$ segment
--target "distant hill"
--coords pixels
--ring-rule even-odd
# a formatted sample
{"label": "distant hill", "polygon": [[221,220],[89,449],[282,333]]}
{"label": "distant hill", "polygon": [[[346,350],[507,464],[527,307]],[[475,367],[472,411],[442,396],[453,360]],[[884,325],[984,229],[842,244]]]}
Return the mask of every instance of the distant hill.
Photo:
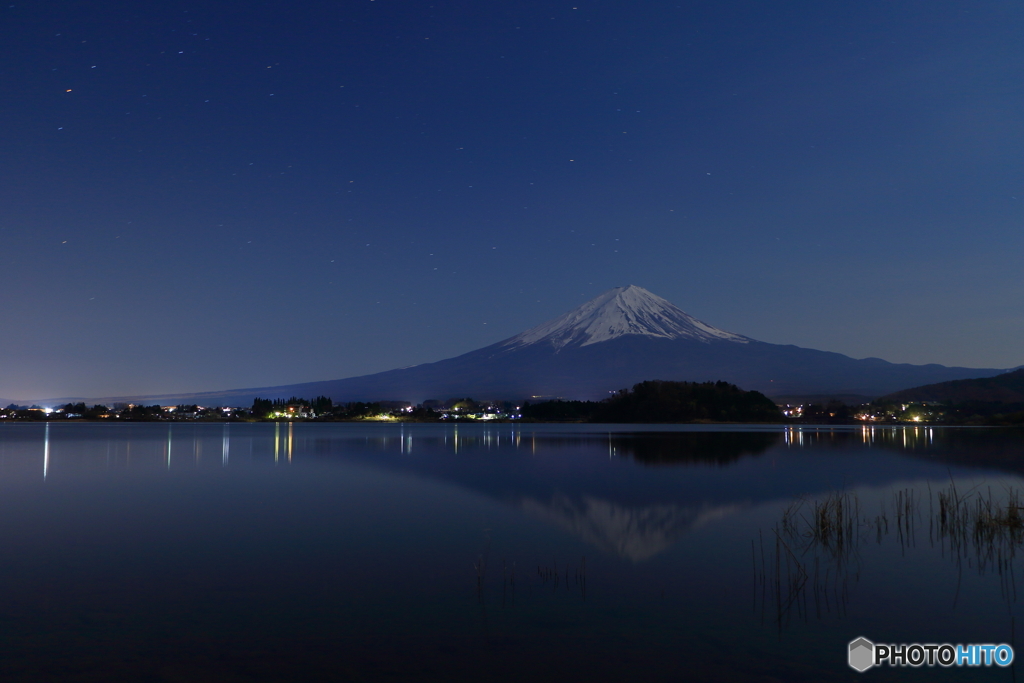
{"label": "distant hill", "polygon": [[698,383],[651,380],[635,384],[631,390],[622,390],[615,395],[600,402],[582,401],[550,401],[537,404],[523,404],[522,417],[541,420],[607,423],[658,423],[711,422],[768,422],[781,421],[784,417],[773,401],[757,391],[744,391],[734,385],[722,381]]}
{"label": "distant hill", "polygon": [[889,394],[878,400],[884,401],[905,402],[938,401],[945,402],[950,401],[954,404],[969,402],[982,402],[1015,404],[1024,402],[1024,368],[994,376],[950,381],[916,387]]}
{"label": "distant hill", "polygon": [[668,423],[706,420],[724,422],[768,422],[781,420],[783,416],[773,401],[756,391],[747,392],[723,381],[700,383],[661,381],[638,382],[630,391],[623,391],[611,398],[597,404],[597,408],[591,420],[597,422],[638,423],[649,422]]}

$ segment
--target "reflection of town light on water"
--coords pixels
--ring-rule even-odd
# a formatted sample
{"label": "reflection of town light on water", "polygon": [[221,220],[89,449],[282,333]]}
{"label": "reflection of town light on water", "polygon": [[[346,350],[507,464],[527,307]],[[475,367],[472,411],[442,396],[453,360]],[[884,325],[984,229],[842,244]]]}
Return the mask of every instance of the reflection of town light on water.
{"label": "reflection of town light on water", "polygon": [[50,426],[48,422],[45,426],[44,437],[44,468],[43,470],[44,480],[47,478],[50,454],[50,444],[49,440]]}
{"label": "reflection of town light on water", "polygon": [[224,425],[222,440],[222,466],[226,466],[228,464],[229,454],[229,424]]}

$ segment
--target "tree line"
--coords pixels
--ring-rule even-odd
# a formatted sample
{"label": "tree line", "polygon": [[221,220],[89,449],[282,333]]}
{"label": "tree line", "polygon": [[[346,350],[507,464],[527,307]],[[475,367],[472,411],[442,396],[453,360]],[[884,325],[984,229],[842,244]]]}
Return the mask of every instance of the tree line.
{"label": "tree line", "polygon": [[522,408],[523,418],[541,421],[568,421],[610,423],[747,422],[778,422],[784,419],[779,409],[773,401],[757,391],[746,391],[724,381],[703,383],[653,380],[635,384],[631,390],[621,390],[611,397],[602,401],[551,401],[534,404],[524,404]]}

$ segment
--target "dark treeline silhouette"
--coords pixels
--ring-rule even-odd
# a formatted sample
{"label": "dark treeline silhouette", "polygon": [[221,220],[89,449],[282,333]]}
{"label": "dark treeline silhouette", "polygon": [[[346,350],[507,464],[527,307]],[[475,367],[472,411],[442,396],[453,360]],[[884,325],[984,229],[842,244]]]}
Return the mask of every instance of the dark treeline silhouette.
{"label": "dark treeline silhouette", "polygon": [[592,420],[602,422],[676,422],[699,421],[734,422],[764,422],[781,420],[782,416],[776,404],[759,392],[743,390],[732,384],[723,381],[698,383],[661,381],[654,380],[637,383],[631,391],[621,391],[615,396],[601,403]]}
{"label": "dark treeline silhouette", "polygon": [[952,423],[998,425],[1024,425],[1024,403],[1018,402],[988,401],[963,401],[947,406],[944,411],[947,420]]}
{"label": "dark treeline silhouette", "polygon": [[782,434],[775,432],[676,432],[672,433],[640,433],[611,436],[610,443],[616,454],[628,456],[643,464],[653,466],[700,464],[728,465],[745,456],[757,456],[782,440]]}
{"label": "dark treeline silhouette", "polygon": [[783,420],[783,416],[773,401],[756,391],[746,391],[724,381],[698,383],[652,380],[638,383],[630,390],[622,390],[612,397],[601,402],[555,401],[532,405],[524,404],[522,412],[524,418],[539,420],[583,421],[605,423],[749,422],[774,422]]}
{"label": "dark treeline silhouette", "polygon": [[97,418],[108,413],[109,409],[106,406],[97,404],[89,407],[83,402],[77,403],[69,403],[62,406],[63,410],[67,413],[80,416],[86,419]]}

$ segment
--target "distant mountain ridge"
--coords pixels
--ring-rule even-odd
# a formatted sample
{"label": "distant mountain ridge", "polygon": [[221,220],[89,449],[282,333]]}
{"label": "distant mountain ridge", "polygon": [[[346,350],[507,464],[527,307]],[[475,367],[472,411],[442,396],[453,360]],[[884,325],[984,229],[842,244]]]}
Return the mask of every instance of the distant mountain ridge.
{"label": "distant mountain ridge", "polygon": [[722,380],[770,396],[810,394],[854,394],[875,397],[918,385],[1002,374],[1002,369],[978,369],[925,365],[895,364],[876,358],[856,359],[836,353],[763,342],[716,328],[693,317],[669,302],[637,286],[614,288],[557,318],[489,346],[437,362],[345,379],[202,393],[94,399],[98,401],[183,402],[211,405],[245,405],[256,397],[273,398],[328,396],[337,402],[391,400],[419,401],[468,395],[478,399],[533,400],[552,398],[600,399],[644,380],[667,380],[701,382]]}
{"label": "distant mountain ridge", "polygon": [[931,401],[940,402],[951,401],[955,404],[971,401],[990,402],[998,402],[1011,404],[1024,403],[1024,368],[994,376],[957,380],[916,387],[896,392],[882,397],[882,400],[889,400],[897,402],[914,402]]}

